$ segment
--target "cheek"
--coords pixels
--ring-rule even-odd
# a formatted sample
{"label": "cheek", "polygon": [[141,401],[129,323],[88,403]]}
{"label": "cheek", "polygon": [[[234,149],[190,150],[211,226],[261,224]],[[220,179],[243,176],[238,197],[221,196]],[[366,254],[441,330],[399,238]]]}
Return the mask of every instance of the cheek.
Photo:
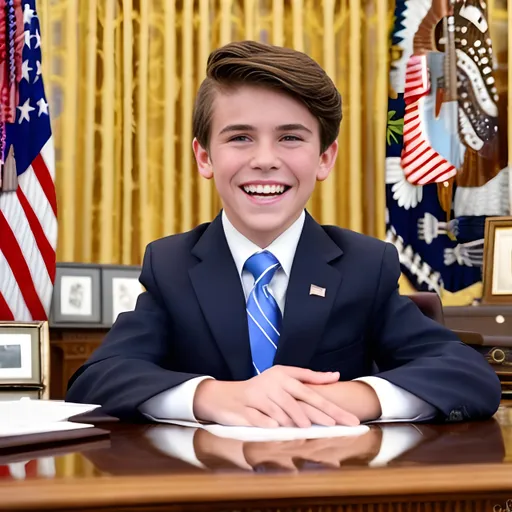
{"label": "cheek", "polygon": [[242,161],[239,153],[232,150],[217,150],[212,157],[212,161],[214,176],[217,182],[227,183],[234,177],[241,166]]}
{"label": "cheek", "polygon": [[308,187],[314,187],[316,181],[316,177],[318,166],[318,159],[310,156],[311,155],[306,155],[298,156],[292,161],[294,162],[290,161],[290,165],[298,182],[303,186]]}

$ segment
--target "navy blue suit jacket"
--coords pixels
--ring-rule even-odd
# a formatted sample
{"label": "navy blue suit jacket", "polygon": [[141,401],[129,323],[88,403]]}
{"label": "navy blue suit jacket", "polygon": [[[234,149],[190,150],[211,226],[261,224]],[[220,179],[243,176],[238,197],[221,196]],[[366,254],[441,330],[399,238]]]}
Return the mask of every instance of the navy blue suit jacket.
{"label": "navy blue suit jacket", "polygon": [[[473,349],[465,345],[449,330],[424,316],[410,299],[399,295],[397,285],[400,269],[397,253],[392,245],[338,227],[321,226],[307,215],[294,260],[288,286],[281,336],[274,363],[323,371],[339,371],[343,381],[369,375],[377,364],[376,375],[411,392],[436,407],[441,421],[456,421],[489,417],[497,410],[501,394],[500,382],[489,364]],[[106,413],[125,419],[138,417],[137,408],[151,397],[197,376],[208,375],[220,380],[245,380],[253,376],[244,292],[218,216],[211,224],[204,224],[189,232],[157,240],[147,247],[140,280],[146,291],[139,297],[135,311],[121,314],[102,344],[70,380],[66,400],[100,404]],[[325,298],[309,294],[311,284],[326,288]]]}

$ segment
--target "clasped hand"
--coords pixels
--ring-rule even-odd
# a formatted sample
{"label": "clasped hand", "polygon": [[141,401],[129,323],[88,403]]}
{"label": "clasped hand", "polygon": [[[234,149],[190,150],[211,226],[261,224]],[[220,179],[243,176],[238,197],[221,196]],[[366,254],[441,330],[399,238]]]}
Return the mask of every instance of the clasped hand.
{"label": "clasped hand", "polygon": [[297,367],[275,366],[246,381],[229,382],[206,379],[198,385],[194,400],[194,412],[196,419],[225,425],[250,426],[270,428],[282,426],[287,427],[295,426],[305,428],[314,424],[327,426],[340,425],[359,425],[359,419],[353,414],[343,409],[322,395],[319,391],[322,385],[329,385],[337,383],[339,378],[339,372],[317,372]]}

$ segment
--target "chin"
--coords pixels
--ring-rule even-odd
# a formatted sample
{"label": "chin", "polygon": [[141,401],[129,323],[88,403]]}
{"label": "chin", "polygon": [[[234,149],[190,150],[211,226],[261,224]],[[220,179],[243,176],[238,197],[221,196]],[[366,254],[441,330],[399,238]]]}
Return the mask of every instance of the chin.
{"label": "chin", "polygon": [[266,216],[268,218],[261,218],[247,225],[248,229],[260,237],[264,238],[265,236],[269,237],[276,238],[286,230],[293,222],[291,218],[276,219],[274,214],[272,217]]}

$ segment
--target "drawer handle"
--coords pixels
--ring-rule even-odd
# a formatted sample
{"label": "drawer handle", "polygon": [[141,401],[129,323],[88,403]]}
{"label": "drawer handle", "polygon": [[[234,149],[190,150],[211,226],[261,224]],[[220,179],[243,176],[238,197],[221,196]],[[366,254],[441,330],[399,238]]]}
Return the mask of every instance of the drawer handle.
{"label": "drawer handle", "polygon": [[503,315],[497,315],[495,318],[496,323],[501,324],[505,323],[505,319]]}
{"label": "drawer handle", "polygon": [[491,356],[495,363],[502,363],[506,360],[506,355],[504,351],[500,349],[495,349],[491,352]]}

